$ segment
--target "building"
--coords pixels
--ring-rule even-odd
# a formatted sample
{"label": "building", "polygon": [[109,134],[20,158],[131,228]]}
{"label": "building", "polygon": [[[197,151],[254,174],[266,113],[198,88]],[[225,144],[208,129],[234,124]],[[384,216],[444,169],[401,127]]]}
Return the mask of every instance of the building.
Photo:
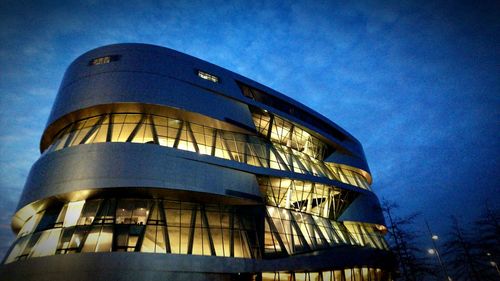
{"label": "building", "polygon": [[41,156],[31,170],[11,225],[17,239],[0,266],[0,280],[11,280],[85,280],[390,280],[392,258],[383,237],[386,230],[378,199],[370,188],[372,180],[361,144],[351,135],[334,123],[307,107],[271,89],[223,68],[166,48],[142,44],[118,44],[98,48],[82,55],[71,64],[65,74],[40,144]]}

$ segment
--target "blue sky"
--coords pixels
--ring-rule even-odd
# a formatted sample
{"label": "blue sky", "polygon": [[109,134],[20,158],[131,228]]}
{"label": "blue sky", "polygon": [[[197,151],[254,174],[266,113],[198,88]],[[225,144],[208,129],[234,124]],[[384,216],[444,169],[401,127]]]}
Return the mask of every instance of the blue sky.
{"label": "blue sky", "polygon": [[39,157],[38,144],[65,68],[80,54],[101,45],[124,42],[140,42],[160,45],[181,51],[229,69],[269,86],[309,106],[336,122],[360,140],[364,147],[374,179],[373,189],[381,197],[398,202],[402,214],[420,210],[438,232],[445,232],[449,223],[448,216],[455,215],[465,222],[475,217],[487,201],[492,207],[500,208],[500,178],[498,174],[500,117],[500,9],[497,1],[444,2],[432,1],[364,1],[346,4],[332,1],[213,1],[105,1],[61,1],[1,1],[0,7],[0,192],[0,256],[4,253],[14,237],[10,229],[10,218],[15,208],[31,165]]}

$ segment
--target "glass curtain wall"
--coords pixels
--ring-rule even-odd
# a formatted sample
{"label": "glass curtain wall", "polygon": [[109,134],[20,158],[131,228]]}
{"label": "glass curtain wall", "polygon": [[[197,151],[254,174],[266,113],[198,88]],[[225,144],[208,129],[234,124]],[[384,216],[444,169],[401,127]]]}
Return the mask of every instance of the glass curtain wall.
{"label": "glass curtain wall", "polygon": [[55,206],[38,213],[28,220],[19,234],[17,242],[6,259],[5,263],[41,256],[81,252],[101,252],[120,251],[218,256],[257,259],[261,258],[259,239],[257,235],[256,216],[241,206],[226,206],[214,204],[202,204],[190,202],[167,200],[125,199],[97,199],[85,201],[71,202],[62,206]]}
{"label": "glass curtain wall", "polygon": [[[222,130],[182,120],[154,115],[117,113],[97,116],[78,121],[67,126],[58,133],[46,152],[54,151],[73,146],[84,144],[107,142],[125,142],[154,144],[198,153],[244,163],[249,165],[317,176],[339,181],[365,189],[370,189],[367,180],[360,174],[332,163],[327,163],[312,156],[307,151],[315,151],[324,150],[320,144],[315,144],[312,137],[292,137],[292,142],[298,145],[289,146],[285,144],[269,142],[260,137]],[[303,136],[306,132],[295,126],[293,132],[287,134],[293,136],[298,135]]]}
{"label": "glass curtain wall", "polygon": [[337,270],[314,272],[268,272],[262,273],[262,281],[378,281],[391,280],[390,274],[380,269],[376,268],[360,267],[362,268],[349,268]]}
{"label": "glass curtain wall", "polygon": [[[259,211],[261,207],[227,206],[215,204],[204,204],[173,200],[121,199],[111,198],[72,202],[62,205],[56,205],[41,211],[29,218],[18,235],[16,243],[7,257],[5,263],[36,257],[60,254],[84,252],[102,252],[119,251],[201,255],[256,259],[278,257],[340,245],[348,245],[363,246],[380,249],[387,249],[382,233],[373,225],[350,222],[337,222],[330,219],[302,212],[270,206],[266,207],[265,215]],[[263,237],[258,234],[263,232]]]}
{"label": "glass curtain wall", "polygon": [[350,191],[327,185],[313,182],[289,179],[285,178],[267,177],[259,177],[258,179],[261,192],[267,205],[278,207],[311,214],[336,220],[347,206],[350,204],[355,197],[355,193]]}
{"label": "glass curtain wall", "polygon": [[272,115],[264,111],[260,113],[253,112],[252,115],[255,126],[260,134],[275,143],[286,146],[319,160],[323,160],[328,149],[327,145],[309,133],[298,125],[275,115]]}
{"label": "glass curtain wall", "polygon": [[267,257],[277,257],[284,256],[341,245],[352,245],[387,250],[387,244],[383,238],[384,234],[373,225],[354,222],[340,222],[309,214],[271,206],[267,206],[267,214],[265,222],[264,252]]}

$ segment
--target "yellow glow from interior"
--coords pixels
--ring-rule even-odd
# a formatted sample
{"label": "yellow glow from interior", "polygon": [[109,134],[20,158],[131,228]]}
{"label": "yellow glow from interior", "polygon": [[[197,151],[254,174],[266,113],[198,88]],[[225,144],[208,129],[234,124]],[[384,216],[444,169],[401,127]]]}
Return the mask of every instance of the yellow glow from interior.
{"label": "yellow glow from interior", "polygon": [[53,229],[48,231],[43,232],[36,245],[33,250],[33,255],[32,253],[31,257],[39,257],[43,256],[54,255],[56,250],[57,244],[61,233],[61,229],[57,229]]}
{"label": "yellow glow from interior", "polygon": [[68,208],[65,217],[63,227],[68,227],[76,225],[77,222],[79,218],[83,207],[85,202],[85,200],[81,200],[81,201],[72,202],[68,203]]}
{"label": "yellow glow from interior", "polygon": [[44,212],[40,212],[42,213],[35,214],[29,218],[27,222],[25,223],[19,233],[18,232],[18,237],[20,237],[26,234],[33,232],[34,228],[38,223],[42,216]]}

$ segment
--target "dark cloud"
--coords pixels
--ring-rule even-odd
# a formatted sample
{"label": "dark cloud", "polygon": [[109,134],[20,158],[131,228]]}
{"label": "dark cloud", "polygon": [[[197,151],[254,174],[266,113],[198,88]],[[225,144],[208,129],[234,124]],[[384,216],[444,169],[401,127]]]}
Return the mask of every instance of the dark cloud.
{"label": "dark cloud", "polygon": [[445,2],[399,1],[387,2],[369,1],[345,4],[328,1],[298,1],[293,3],[268,1],[253,2],[197,1],[162,2],[134,1],[124,3],[91,1],[84,2],[2,1],[0,5],[0,153],[0,188],[3,195],[0,199],[0,251],[4,251],[13,236],[7,226],[30,167],[38,156],[38,142],[64,70],[71,61],[83,52],[101,45],[120,42],[146,42],[176,49],[225,67],[278,90],[308,105],[336,122],[357,137],[364,145],[374,178],[374,190],[383,197],[399,202],[403,212],[422,211],[432,225],[442,225],[442,218],[452,214],[472,220],[486,200],[500,209],[498,165],[499,153],[500,66],[499,53],[500,10],[496,1]]}

